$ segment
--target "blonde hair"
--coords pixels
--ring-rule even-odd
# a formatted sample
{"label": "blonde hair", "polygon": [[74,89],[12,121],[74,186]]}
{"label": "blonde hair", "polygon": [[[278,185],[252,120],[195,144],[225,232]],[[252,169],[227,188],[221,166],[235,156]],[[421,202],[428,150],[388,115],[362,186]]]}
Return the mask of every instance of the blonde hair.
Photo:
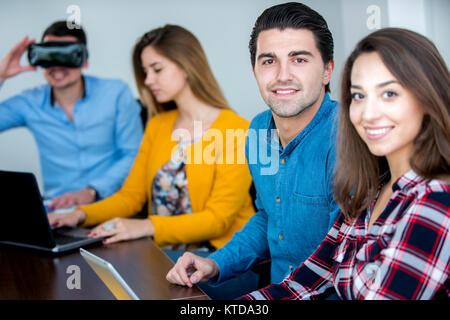
{"label": "blonde hair", "polygon": [[218,108],[231,109],[212,72],[204,52],[198,39],[189,31],[179,26],[173,25],[165,25],[164,27],[155,29],[146,33],[139,39],[134,48],[132,59],[135,79],[142,104],[148,109],[149,117],[161,112],[176,108],[175,102],[161,103],[157,102],[149,88],[144,83],[146,75],[142,67],[141,54],[145,47],[151,46],[160,54],[177,64],[187,75],[187,80],[192,92],[198,99],[207,104]]}

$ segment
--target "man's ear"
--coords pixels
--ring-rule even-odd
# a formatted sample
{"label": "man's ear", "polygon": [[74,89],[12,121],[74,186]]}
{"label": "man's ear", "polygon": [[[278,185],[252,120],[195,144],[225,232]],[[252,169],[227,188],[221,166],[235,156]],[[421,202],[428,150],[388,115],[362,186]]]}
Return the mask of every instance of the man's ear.
{"label": "man's ear", "polygon": [[334,60],[332,60],[325,64],[325,69],[324,73],[323,84],[326,85],[330,83],[332,74],[334,70],[335,65]]}
{"label": "man's ear", "polygon": [[88,60],[86,60],[83,64],[81,68],[83,69],[87,69],[89,65]]}

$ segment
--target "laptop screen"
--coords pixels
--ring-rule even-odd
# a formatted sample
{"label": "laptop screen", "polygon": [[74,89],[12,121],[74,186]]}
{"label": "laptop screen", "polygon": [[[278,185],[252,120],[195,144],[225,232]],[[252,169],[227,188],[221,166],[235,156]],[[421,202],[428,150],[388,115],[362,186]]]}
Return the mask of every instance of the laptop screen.
{"label": "laptop screen", "polygon": [[16,242],[46,247],[54,247],[55,243],[42,201],[37,182],[33,174],[31,173],[0,171],[0,201],[2,204],[2,222],[0,225],[0,241]]}

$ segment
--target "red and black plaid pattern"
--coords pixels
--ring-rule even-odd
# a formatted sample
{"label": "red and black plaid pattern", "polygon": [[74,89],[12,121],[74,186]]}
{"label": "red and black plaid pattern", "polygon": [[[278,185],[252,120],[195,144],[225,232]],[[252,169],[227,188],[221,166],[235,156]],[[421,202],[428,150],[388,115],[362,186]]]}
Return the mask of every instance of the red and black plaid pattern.
{"label": "red and black plaid pattern", "polygon": [[334,287],[339,295],[343,299],[450,299],[449,267],[450,257],[450,184],[439,180],[427,180],[417,175],[411,170],[400,178],[393,186],[393,195],[385,209],[368,231],[368,225],[371,213],[376,201],[358,218],[351,222],[345,221],[342,213],[319,247],[303,264],[280,283],[271,285],[242,297],[246,299],[317,299],[329,288]]}

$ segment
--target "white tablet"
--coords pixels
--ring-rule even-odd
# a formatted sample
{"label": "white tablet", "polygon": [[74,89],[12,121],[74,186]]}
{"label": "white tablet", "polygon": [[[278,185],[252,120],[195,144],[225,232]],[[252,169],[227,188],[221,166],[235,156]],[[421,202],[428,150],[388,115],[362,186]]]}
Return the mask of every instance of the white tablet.
{"label": "white tablet", "polygon": [[137,296],[120,275],[112,265],[112,264],[89,252],[81,248],[80,247],[80,252],[82,256],[99,277],[112,293],[118,300],[140,300]]}

